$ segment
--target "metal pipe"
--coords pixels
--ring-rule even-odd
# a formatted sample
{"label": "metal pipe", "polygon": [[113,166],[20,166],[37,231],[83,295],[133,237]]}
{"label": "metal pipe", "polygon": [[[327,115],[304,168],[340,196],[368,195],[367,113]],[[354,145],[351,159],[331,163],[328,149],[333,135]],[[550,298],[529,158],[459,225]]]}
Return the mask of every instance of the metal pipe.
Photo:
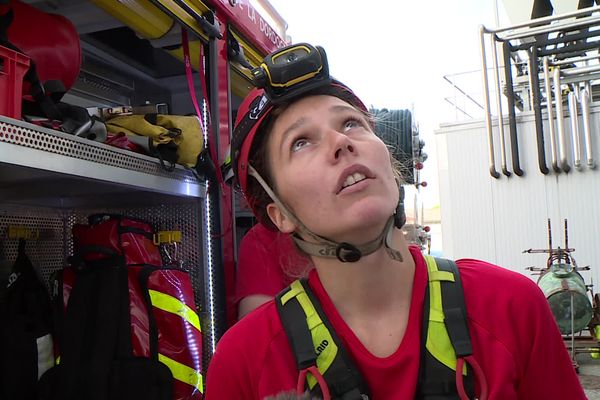
{"label": "metal pipe", "polygon": [[470,100],[481,109],[485,108],[480,104],[471,96],[460,88],[453,82],[449,79],[447,75],[443,75],[443,79],[450,83],[453,87],[454,88],[468,99]]}
{"label": "metal pipe", "polygon": [[570,69],[563,71],[563,75],[566,76],[572,76],[582,74],[587,74],[600,71],[600,65],[594,65],[592,66],[578,67]]}
{"label": "metal pipe", "polygon": [[590,118],[590,107],[589,82],[587,82],[585,86],[582,90],[580,94],[580,100],[582,111],[583,126],[584,136],[584,141],[586,152],[586,162],[587,166],[591,169],[595,169],[595,162],[593,158],[592,143],[591,137]]}
{"label": "metal pipe", "polygon": [[[570,21],[559,22],[552,25],[546,25],[535,28],[529,28],[526,30],[514,32],[512,34],[508,34],[504,37],[499,36],[499,40],[505,41],[525,38],[548,33],[553,32],[571,30],[587,25],[597,24],[600,20],[600,16],[596,15]],[[537,20],[532,21],[537,24],[540,22]]]}
{"label": "metal pipe", "polygon": [[554,123],[554,115],[552,101],[552,90],[550,78],[549,67],[549,62],[547,57],[543,57],[543,62],[544,76],[545,84],[546,100],[548,120],[549,132],[550,138],[551,160],[552,167],[554,171],[558,173],[561,172],[557,159],[556,138],[555,128]]}
{"label": "metal pipe", "polygon": [[509,129],[509,133],[511,148],[511,155],[513,171],[517,176],[522,176],[524,173],[520,166],[519,155],[519,151],[517,137],[517,128],[515,112],[515,97],[513,85],[510,53],[511,55],[511,46],[509,42],[504,42],[503,45],[504,70],[505,76],[506,94],[508,102]]}
{"label": "metal pipe", "polygon": [[[552,64],[556,66],[557,65],[572,64],[578,62],[587,61],[596,59],[600,58],[600,55],[593,55],[591,56],[587,56],[574,59],[563,60],[557,61],[553,61]],[[599,33],[600,35],[600,31],[598,31]]]}
{"label": "metal pipe", "polygon": [[531,84],[530,89],[533,106],[536,136],[538,159],[538,166],[541,173],[548,174],[549,172],[546,161],[543,126],[540,95],[540,85],[538,71],[538,62],[537,47],[533,45],[531,49],[528,53],[529,57],[529,74],[531,78]]}
{"label": "metal pipe", "polygon": [[[573,53],[573,55],[569,57],[574,57],[580,55],[580,52],[589,50],[593,50],[597,49],[600,44],[600,41],[596,40],[596,41],[578,43],[571,45],[558,48],[543,49],[539,51],[541,56],[550,55],[562,54],[564,59],[566,58],[565,54]],[[600,23],[600,18],[598,22]]]}
{"label": "metal pipe", "polygon": [[498,129],[499,133],[501,156],[501,166],[502,172],[505,176],[509,177],[512,173],[508,170],[507,163],[503,118],[502,107],[501,89],[499,71],[497,52],[496,48],[497,44],[495,40],[494,35],[490,35],[492,52],[493,67],[496,91],[497,113]]}
{"label": "metal pipe", "polygon": [[562,100],[560,69],[558,65],[554,70],[553,74],[554,86],[554,95],[556,103],[556,117],[558,137],[558,142],[559,144],[558,149],[561,169],[565,172],[569,172],[571,168],[569,167],[566,151],[566,141],[564,129],[564,114]]}
{"label": "metal pipe", "polygon": [[[536,45],[540,48],[544,48],[551,45],[564,44],[568,42],[574,42],[583,39],[588,39],[594,37],[600,36],[600,31],[589,31],[589,27],[587,27],[578,33],[571,34],[557,37],[553,38],[545,38],[543,37],[539,38],[535,41]],[[519,45],[514,46],[513,50],[517,51],[522,50],[527,50],[531,46],[531,42],[526,42]]]}
{"label": "metal pipe", "polygon": [[484,36],[484,28],[481,24],[479,29],[480,37],[480,47],[482,67],[482,78],[484,102],[484,107],[487,133],[488,139],[489,161],[489,171],[491,176],[497,179],[501,175],[496,171],[495,160],[492,127],[490,107],[489,90],[486,58]]}
{"label": "metal pipe", "polygon": [[575,92],[571,91],[568,95],[568,102],[570,118],[571,129],[572,143],[573,157],[574,167],[579,170],[581,167],[581,159],[580,146],[578,120],[577,100],[577,96]]}
{"label": "metal pipe", "polygon": [[498,33],[516,29],[529,27],[532,25],[537,25],[556,20],[565,19],[573,17],[578,17],[582,15],[590,14],[597,11],[600,11],[600,6],[594,6],[559,15],[553,15],[541,18],[536,18],[536,19],[506,27],[491,29],[484,28],[484,33]]}

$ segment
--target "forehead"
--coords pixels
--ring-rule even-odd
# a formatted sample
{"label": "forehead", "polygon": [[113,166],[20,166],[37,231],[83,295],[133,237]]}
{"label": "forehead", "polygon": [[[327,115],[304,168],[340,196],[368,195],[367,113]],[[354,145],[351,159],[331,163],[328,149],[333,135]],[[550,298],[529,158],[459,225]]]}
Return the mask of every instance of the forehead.
{"label": "forehead", "polygon": [[310,96],[305,97],[287,106],[277,118],[273,126],[273,131],[276,132],[282,129],[286,129],[291,125],[295,123],[299,120],[307,121],[313,119],[317,119],[333,113],[338,113],[342,109],[351,109],[356,110],[351,104],[335,96],[323,95]]}

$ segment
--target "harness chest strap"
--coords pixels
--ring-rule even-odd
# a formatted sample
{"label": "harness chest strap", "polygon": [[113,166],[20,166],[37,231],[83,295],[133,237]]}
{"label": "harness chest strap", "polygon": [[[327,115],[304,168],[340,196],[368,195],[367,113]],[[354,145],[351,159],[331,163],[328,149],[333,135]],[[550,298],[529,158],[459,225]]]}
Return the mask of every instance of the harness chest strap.
{"label": "harness chest strap", "polygon": [[[313,376],[314,368],[309,375],[305,371],[316,366],[319,374],[324,378],[331,392],[332,399],[368,399],[369,391],[367,386],[323,312],[306,279],[296,281],[277,295],[276,302],[281,320],[295,355],[298,369],[306,375],[306,381],[312,395],[321,395],[317,377]],[[470,355],[471,344],[466,319],[462,289],[456,265],[450,261],[426,256],[429,281],[424,307],[424,323],[423,327],[424,349],[420,370],[417,397],[425,399],[429,395],[438,395],[449,392],[449,384],[453,385],[458,356]],[[462,369],[463,375],[467,375],[466,386],[468,392],[472,387],[472,379],[465,365]],[[456,398],[456,391],[452,390],[453,394],[451,398]]]}
{"label": "harness chest strap", "polygon": [[[358,370],[342,345],[339,338],[326,318],[306,279],[302,279],[294,282],[286,289],[278,295],[276,303],[283,325],[295,354],[298,370],[302,373],[310,369],[310,375],[305,372],[307,385],[313,396],[323,396],[322,390],[329,390],[333,399],[354,400],[368,399],[369,393],[368,388]],[[326,388],[321,388],[322,384],[316,384],[324,378],[326,382]],[[316,366],[317,370],[311,368]]]}

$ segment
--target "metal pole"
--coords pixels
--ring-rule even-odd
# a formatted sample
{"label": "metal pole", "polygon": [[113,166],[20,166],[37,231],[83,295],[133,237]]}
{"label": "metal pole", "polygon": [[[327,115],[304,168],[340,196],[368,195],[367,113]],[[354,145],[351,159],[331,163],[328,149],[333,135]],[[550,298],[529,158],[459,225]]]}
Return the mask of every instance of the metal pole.
{"label": "metal pole", "polygon": [[570,296],[571,326],[571,353],[572,361],[575,362],[575,354],[574,331],[574,308],[573,310],[574,302],[574,292],[572,291],[570,292]]}
{"label": "metal pole", "polygon": [[600,71],[600,65],[596,65],[594,66],[577,67],[567,70],[563,71],[563,75],[566,76],[571,76],[581,74],[586,74]]}
{"label": "metal pole", "polygon": [[571,91],[568,95],[568,103],[569,109],[571,130],[573,155],[574,167],[579,170],[581,167],[581,160],[578,119],[577,100],[577,96],[575,92]]}
{"label": "metal pole", "polygon": [[489,171],[491,176],[497,179],[501,175],[496,171],[492,127],[490,107],[489,90],[486,57],[485,51],[484,30],[483,24],[479,28],[480,40],[480,45],[482,68],[482,77],[484,101],[484,107],[487,133],[488,139],[489,161]]}
{"label": "metal pole", "polygon": [[590,121],[590,99],[589,82],[586,82],[584,87],[580,94],[580,99],[582,111],[583,124],[584,136],[584,142],[586,150],[587,166],[591,169],[595,169],[595,163],[593,157],[591,134]]}
{"label": "metal pole", "polygon": [[554,96],[556,100],[556,117],[558,137],[558,142],[559,144],[558,149],[561,169],[565,172],[569,172],[571,168],[568,163],[566,151],[566,141],[564,129],[564,114],[562,100],[560,71],[560,67],[556,66],[553,73],[554,87]]}
{"label": "metal pole", "polygon": [[524,173],[520,166],[516,119],[515,110],[515,98],[512,75],[511,64],[511,46],[509,42],[503,42],[503,52],[505,77],[506,93],[508,104],[509,130],[512,164],[514,173],[518,176],[522,176]]}
{"label": "metal pole", "polygon": [[493,29],[485,29],[485,33],[498,33],[510,30],[529,27],[532,25],[544,24],[544,23],[562,19],[567,19],[573,17],[578,17],[582,15],[590,14],[597,11],[600,11],[600,6],[594,6],[563,14],[559,15],[552,15],[547,17],[539,18],[518,24],[506,27]]}
{"label": "metal pole", "polygon": [[[533,36],[545,34],[550,32],[571,30],[587,25],[596,25],[600,20],[600,16],[591,16],[571,21],[566,21],[531,29],[514,32],[503,37],[499,36],[499,39],[504,41],[509,40],[520,39]],[[541,23],[537,18],[534,22],[535,24]]]}
{"label": "metal pole", "polygon": [[538,58],[536,45],[532,47],[529,53],[529,70],[531,81],[530,89],[532,100],[534,114],[538,159],[538,166],[541,173],[548,174],[549,170],[546,163],[546,159],[544,139],[543,124],[541,105],[540,84],[538,70]]}
{"label": "metal pole", "polygon": [[502,107],[501,86],[500,81],[497,51],[497,44],[493,35],[490,35],[492,52],[493,67],[496,91],[497,113],[498,114],[497,118],[500,143],[501,157],[501,167],[503,174],[508,177],[512,174],[508,169],[507,164],[503,118]]}
{"label": "metal pole", "polygon": [[548,121],[550,137],[551,157],[551,161],[553,170],[557,173],[561,171],[557,161],[556,136],[555,130],[554,119],[554,115],[552,101],[552,90],[550,78],[548,57],[543,57],[543,64],[547,107]]}

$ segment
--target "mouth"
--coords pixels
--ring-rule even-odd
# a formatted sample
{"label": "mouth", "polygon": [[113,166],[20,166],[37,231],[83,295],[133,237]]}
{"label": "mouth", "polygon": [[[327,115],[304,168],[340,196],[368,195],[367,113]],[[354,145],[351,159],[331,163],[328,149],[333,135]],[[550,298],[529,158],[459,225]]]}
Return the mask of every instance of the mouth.
{"label": "mouth", "polygon": [[345,189],[354,185],[366,179],[370,179],[375,178],[371,172],[367,167],[360,165],[353,165],[353,166],[346,168],[342,173],[339,178],[336,192],[336,195]]}

